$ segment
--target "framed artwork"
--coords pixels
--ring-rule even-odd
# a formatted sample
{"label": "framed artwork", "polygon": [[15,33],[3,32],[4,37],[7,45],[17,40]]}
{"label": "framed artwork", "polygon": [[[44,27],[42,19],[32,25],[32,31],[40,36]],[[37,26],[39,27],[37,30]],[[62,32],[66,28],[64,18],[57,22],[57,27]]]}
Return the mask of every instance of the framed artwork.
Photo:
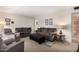
{"label": "framed artwork", "polygon": [[6,25],[10,25],[11,19],[9,18],[5,18]]}
{"label": "framed artwork", "polygon": [[38,22],[36,22],[36,25],[38,25]]}
{"label": "framed artwork", "polygon": [[48,25],[48,19],[45,19],[45,25]]}
{"label": "framed artwork", "polygon": [[45,25],[53,25],[53,19],[51,18],[47,19],[45,19]]}
{"label": "framed artwork", "polygon": [[53,19],[51,17],[49,20],[49,25],[53,25]]}
{"label": "framed artwork", "polygon": [[10,22],[6,22],[6,25],[10,25]]}
{"label": "framed artwork", "polygon": [[10,22],[12,20],[9,18],[5,18],[6,23],[7,22]]}

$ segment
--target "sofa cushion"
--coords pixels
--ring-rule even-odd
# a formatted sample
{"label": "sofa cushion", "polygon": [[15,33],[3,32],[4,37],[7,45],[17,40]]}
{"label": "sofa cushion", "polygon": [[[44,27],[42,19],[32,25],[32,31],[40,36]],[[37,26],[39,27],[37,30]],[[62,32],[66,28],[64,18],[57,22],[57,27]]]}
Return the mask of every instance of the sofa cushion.
{"label": "sofa cushion", "polygon": [[14,42],[16,40],[14,39],[8,39],[3,42],[7,45],[8,45]]}
{"label": "sofa cushion", "polygon": [[2,35],[3,42],[8,45],[9,44],[10,44],[15,41],[15,35],[4,35],[3,37]]}
{"label": "sofa cushion", "polygon": [[7,47],[8,46],[4,43],[3,42],[2,38],[0,38],[0,52],[2,49],[6,49]]}
{"label": "sofa cushion", "polygon": [[12,30],[8,28],[6,28],[5,30],[4,28],[4,33],[7,34],[12,34]]}

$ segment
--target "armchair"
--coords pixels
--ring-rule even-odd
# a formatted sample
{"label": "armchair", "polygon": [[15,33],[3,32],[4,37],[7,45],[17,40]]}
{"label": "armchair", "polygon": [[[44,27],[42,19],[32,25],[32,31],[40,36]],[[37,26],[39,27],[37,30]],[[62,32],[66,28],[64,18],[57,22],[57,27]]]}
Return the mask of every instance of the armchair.
{"label": "armchair", "polygon": [[21,40],[17,42],[13,42],[12,44],[7,45],[2,42],[0,45],[0,52],[24,52],[24,40]]}
{"label": "armchair", "polygon": [[[19,33],[13,33],[11,29],[4,29],[4,33],[1,34],[0,37],[1,35],[0,40],[0,52],[23,52],[24,50],[24,40],[20,40],[19,42]],[[15,41],[16,41],[16,42],[15,43]]]}
{"label": "armchair", "polygon": [[[17,40],[17,38],[15,37],[19,37],[19,34],[15,33],[14,34],[10,28],[5,28],[4,31],[3,35],[2,33],[2,38],[4,43],[9,44]],[[18,38],[18,39],[19,39],[20,38]]]}

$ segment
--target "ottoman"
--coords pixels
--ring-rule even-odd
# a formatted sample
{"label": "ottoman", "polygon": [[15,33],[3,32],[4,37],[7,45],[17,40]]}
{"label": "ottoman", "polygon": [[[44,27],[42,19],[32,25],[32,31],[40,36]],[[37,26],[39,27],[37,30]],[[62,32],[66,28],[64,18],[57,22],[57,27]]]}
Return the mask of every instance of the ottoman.
{"label": "ottoman", "polygon": [[31,39],[39,43],[39,44],[43,44],[41,43],[45,42],[45,37],[37,33],[34,33],[30,35],[30,39]]}

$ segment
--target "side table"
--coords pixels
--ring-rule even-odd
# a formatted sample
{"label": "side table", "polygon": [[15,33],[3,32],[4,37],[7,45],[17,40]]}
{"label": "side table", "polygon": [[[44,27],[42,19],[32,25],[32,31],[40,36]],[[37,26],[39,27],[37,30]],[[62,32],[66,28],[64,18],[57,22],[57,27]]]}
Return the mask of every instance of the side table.
{"label": "side table", "polygon": [[65,40],[65,35],[58,35],[58,39],[60,42],[64,42]]}

